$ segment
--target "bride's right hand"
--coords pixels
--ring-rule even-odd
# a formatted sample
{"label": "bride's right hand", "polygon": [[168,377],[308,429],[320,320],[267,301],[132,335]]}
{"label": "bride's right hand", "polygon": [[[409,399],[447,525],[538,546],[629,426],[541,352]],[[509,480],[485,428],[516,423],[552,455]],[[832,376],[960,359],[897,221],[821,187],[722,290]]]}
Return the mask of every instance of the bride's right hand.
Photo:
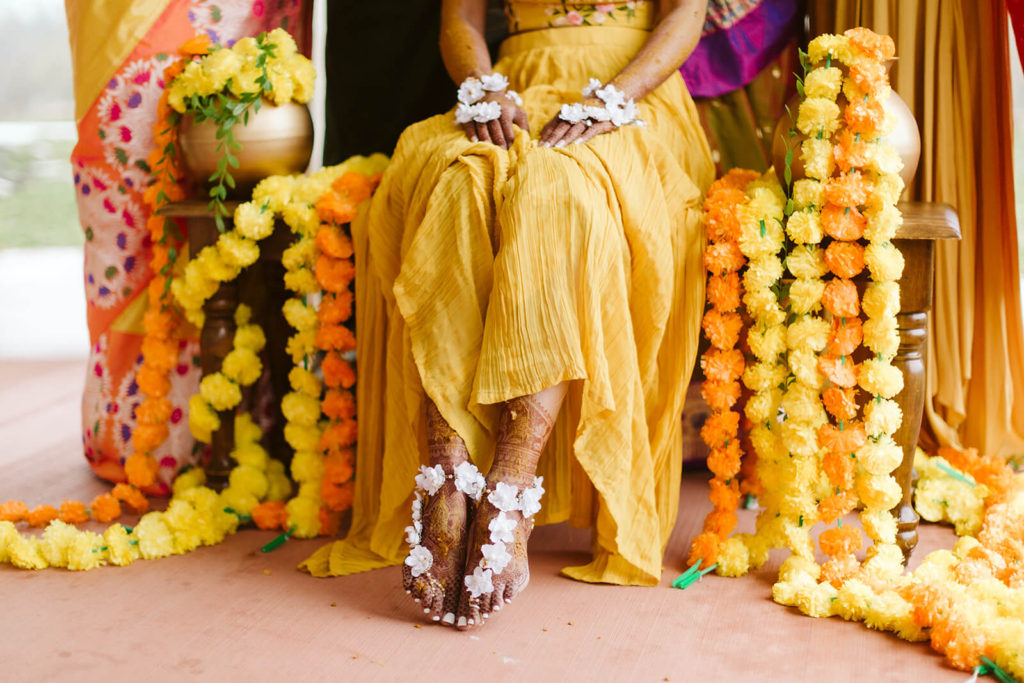
{"label": "bride's right hand", "polygon": [[514,140],[515,134],[513,125],[517,126],[524,131],[529,132],[529,125],[525,110],[519,106],[503,92],[488,92],[481,101],[495,101],[501,106],[501,114],[499,118],[488,122],[482,123],[471,121],[462,125],[467,136],[473,142],[481,141],[493,143],[507,150]]}

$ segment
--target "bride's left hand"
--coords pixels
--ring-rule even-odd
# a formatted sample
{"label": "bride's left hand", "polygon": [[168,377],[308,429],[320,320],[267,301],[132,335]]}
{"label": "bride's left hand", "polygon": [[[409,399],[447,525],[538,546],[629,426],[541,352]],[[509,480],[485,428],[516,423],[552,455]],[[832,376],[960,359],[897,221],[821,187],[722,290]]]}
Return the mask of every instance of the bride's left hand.
{"label": "bride's left hand", "polygon": [[[572,124],[563,120],[556,114],[542,130],[539,140],[540,147],[562,147],[571,143],[583,144],[597,135],[609,132],[615,129],[615,125],[607,121],[591,123],[588,127],[587,122]],[[604,103],[600,99],[594,98],[583,99],[581,104],[603,107]]]}

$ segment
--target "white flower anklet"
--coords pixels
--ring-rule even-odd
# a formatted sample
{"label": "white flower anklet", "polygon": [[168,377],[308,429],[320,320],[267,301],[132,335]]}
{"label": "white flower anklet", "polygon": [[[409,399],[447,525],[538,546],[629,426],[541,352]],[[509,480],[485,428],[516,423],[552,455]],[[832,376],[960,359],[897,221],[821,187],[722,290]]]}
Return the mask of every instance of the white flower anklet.
{"label": "white flower anklet", "polygon": [[422,511],[425,498],[436,494],[447,479],[453,479],[458,490],[478,502],[482,495],[485,485],[485,481],[481,473],[472,463],[465,461],[456,466],[451,474],[446,474],[440,464],[430,467],[422,465],[415,479],[415,499],[412,506],[412,525],[405,528],[406,540],[412,548],[404,563],[409,566],[413,577],[419,577],[432,567],[434,558],[429,550],[420,544],[422,539]]}
{"label": "white flower anklet", "polygon": [[488,493],[487,500],[500,512],[488,525],[490,543],[481,546],[482,557],[472,574],[466,575],[464,581],[471,600],[494,591],[493,577],[501,574],[512,558],[507,546],[515,541],[514,532],[518,522],[505,513],[516,511],[520,511],[525,522],[531,519],[541,509],[540,500],[545,491],[543,487],[543,477],[535,477],[532,487],[520,491],[516,486],[498,482],[493,490]]}
{"label": "white flower anklet", "polygon": [[571,124],[585,123],[588,127],[598,122],[610,122],[616,127],[627,125],[645,126],[647,124],[637,117],[638,111],[634,98],[627,98],[624,92],[610,84],[604,85],[597,79],[591,78],[587,86],[583,88],[582,93],[585,98],[595,96],[603,102],[605,106],[584,105],[583,103],[563,104],[559,113],[559,118]]}
{"label": "white flower anklet", "polygon": [[461,84],[458,90],[458,103],[455,113],[455,123],[462,125],[472,121],[483,123],[499,119],[501,115],[501,104],[493,101],[481,102],[486,92],[500,92],[505,91],[505,95],[518,106],[522,106],[523,102],[518,93],[512,90],[507,90],[509,84],[507,78],[503,74],[497,73],[484,75],[479,78],[469,77]]}

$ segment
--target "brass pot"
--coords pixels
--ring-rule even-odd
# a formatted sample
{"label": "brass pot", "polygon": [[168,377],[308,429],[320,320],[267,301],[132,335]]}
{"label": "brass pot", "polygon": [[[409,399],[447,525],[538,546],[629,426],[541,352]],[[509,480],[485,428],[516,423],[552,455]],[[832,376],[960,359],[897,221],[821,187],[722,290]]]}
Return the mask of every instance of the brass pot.
{"label": "brass pot", "polygon": [[[904,163],[900,175],[908,188],[914,176],[920,159],[921,147],[920,135],[916,119],[906,102],[893,90],[883,104],[884,111],[895,118],[896,123],[893,132],[883,138],[893,146]],[[790,128],[795,129],[800,99],[797,94],[787,104],[789,112],[780,119],[774,131],[772,148],[773,164],[778,178],[782,180],[785,164],[787,135]],[[800,144],[806,138],[798,132],[788,140],[793,150],[793,157],[791,165],[792,179],[796,180],[804,177],[803,164],[800,158]],[[845,108],[847,101],[841,92],[837,100],[841,110]],[[891,60],[885,64],[888,71],[895,60]]]}
{"label": "brass pot", "polygon": [[[234,138],[242,147],[234,153],[239,162],[239,167],[230,170],[236,184],[235,190],[228,193],[236,197],[245,198],[257,183],[268,176],[302,173],[309,164],[313,145],[313,129],[311,117],[306,105],[291,102],[283,105],[274,105],[264,100],[259,112],[251,114],[247,124],[234,126]],[[181,121],[180,144],[186,171],[193,180],[206,187],[209,183],[209,177],[216,171],[219,158],[215,123],[208,121],[197,124],[190,115]]]}

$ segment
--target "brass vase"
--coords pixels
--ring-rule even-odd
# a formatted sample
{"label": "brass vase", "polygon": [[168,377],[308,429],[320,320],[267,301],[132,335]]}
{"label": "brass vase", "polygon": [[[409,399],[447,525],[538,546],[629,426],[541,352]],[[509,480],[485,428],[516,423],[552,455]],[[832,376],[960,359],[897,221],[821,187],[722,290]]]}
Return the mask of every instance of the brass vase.
{"label": "brass vase", "polygon": [[[233,130],[234,138],[242,147],[234,153],[239,162],[239,167],[230,170],[237,187],[229,192],[232,197],[246,199],[255,185],[267,176],[302,173],[309,164],[313,145],[313,129],[311,116],[306,105],[291,102],[283,105],[275,105],[264,101],[258,112],[249,116],[248,124],[237,124]],[[200,185],[207,186],[209,177],[216,171],[220,155],[217,151],[216,125],[209,121],[197,123],[189,115],[182,120],[180,135],[180,145],[185,168],[190,177]]]}
{"label": "brass vase", "polygon": [[[906,102],[893,90],[883,104],[883,110],[894,117],[896,123],[893,131],[882,139],[892,144],[903,163],[903,167],[899,174],[908,188],[914,176],[920,159],[921,147],[920,133],[915,117]],[[773,166],[779,179],[783,178],[788,139],[793,151],[793,157],[791,165],[792,179],[796,180],[804,177],[803,164],[800,158],[800,145],[805,137],[798,132],[793,137],[788,138],[788,131],[795,128],[800,98],[797,94],[787,104],[789,113],[783,115],[774,130],[772,148]],[[841,92],[836,100],[842,112],[848,101]],[[890,60],[885,64],[888,72],[896,60]]]}

